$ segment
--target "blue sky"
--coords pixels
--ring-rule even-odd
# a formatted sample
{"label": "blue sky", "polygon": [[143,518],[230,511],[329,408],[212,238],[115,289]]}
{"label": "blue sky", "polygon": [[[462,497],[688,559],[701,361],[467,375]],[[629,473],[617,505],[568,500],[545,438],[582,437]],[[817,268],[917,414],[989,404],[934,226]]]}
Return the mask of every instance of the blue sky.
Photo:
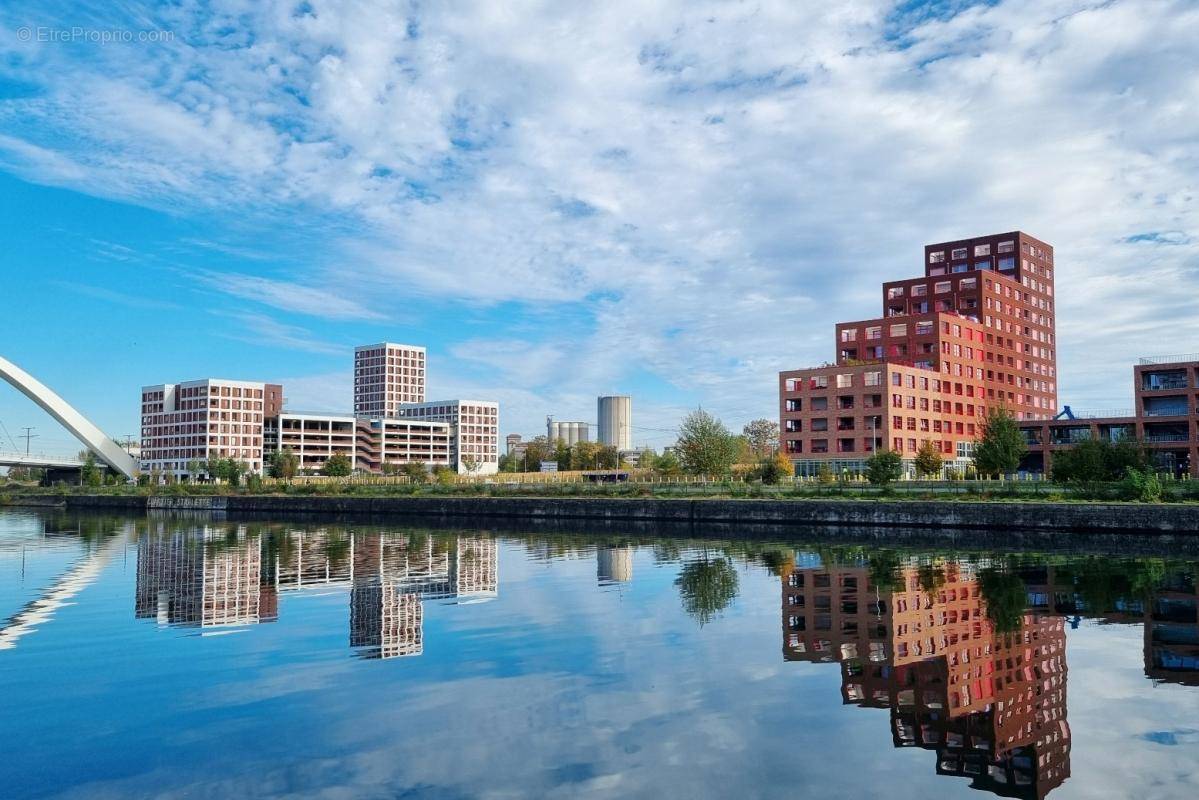
{"label": "blue sky", "polygon": [[[1076,408],[1122,408],[1131,405],[1131,365],[1140,354],[1199,351],[1195,190],[1199,169],[1199,8],[1194,2],[778,3],[612,3],[592,8],[562,3],[184,2],[169,5],[31,2],[0,9],[0,273],[3,277],[2,352],[59,391],[114,436],[137,433],[137,389],[144,384],[212,376],[283,381],[295,409],[346,408],[353,345],[386,339],[428,346],[431,395],[498,398],[503,432],[536,433],[546,414],[592,420],[597,393],[633,393],[637,442],[661,446],[684,410],[703,404],[732,426],[775,413],[775,372],[833,358],[832,323],[880,311],[879,282],[919,274],[922,243],[1019,228],[1056,245],[1060,398]],[[34,424],[44,449],[73,450],[72,440],[13,390],[0,390],[0,420],[11,434]],[[112,31],[131,41],[87,41]]]}

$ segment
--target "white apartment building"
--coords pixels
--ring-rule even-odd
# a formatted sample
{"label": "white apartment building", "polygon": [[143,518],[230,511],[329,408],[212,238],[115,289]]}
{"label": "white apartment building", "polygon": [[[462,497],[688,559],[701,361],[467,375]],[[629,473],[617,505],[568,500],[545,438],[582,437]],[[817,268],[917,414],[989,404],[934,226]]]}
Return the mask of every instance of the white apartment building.
{"label": "white apartment building", "polygon": [[384,342],[356,347],[354,361],[354,414],[360,416],[398,416],[398,409],[403,404],[425,402],[425,390],[426,351],[424,347]]}
{"label": "white apartment building", "polygon": [[410,419],[375,417],[371,418],[359,418],[357,422],[357,468],[374,473],[382,473],[384,464],[397,465],[414,462],[425,464],[432,468],[451,465],[451,427],[448,423]]}
{"label": "white apartment building", "polygon": [[264,449],[268,454],[278,450],[290,450],[297,458],[297,467],[300,473],[318,473],[333,454],[344,454],[350,461],[352,468],[356,468],[356,419],[352,415],[294,412],[284,411],[274,417],[267,417],[264,426]]}
{"label": "white apartment building", "polygon": [[469,474],[473,471],[466,468],[468,460],[476,459],[477,467],[472,474],[496,474],[498,470],[499,449],[498,444],[498,402],[462,399],[456,400],[435,401],[405,405],[398,410],[401,418],[443,422],[451,426],[450,451],[450,464],[460,473]]}
{"label": "white apartment building", "polygon": [[165,475],[191,479],[206,474],[204,463],[209,459],[230,458],[243,462],[251,473],[261,474],[263,470],[264,436],[264,418],[278,415],[283,403],[282,385],[208,378],[184,383],[144,386],[141,392],[141,444],[140,469],[147,473],[158,471]]}

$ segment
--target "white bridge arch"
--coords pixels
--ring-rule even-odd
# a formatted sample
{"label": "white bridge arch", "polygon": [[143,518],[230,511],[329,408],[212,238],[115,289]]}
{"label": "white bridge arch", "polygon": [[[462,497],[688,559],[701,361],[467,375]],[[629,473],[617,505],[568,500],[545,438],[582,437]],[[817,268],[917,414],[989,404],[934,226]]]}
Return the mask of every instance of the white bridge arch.
{"label": "white bridge arch", "polygon": [[6,359],[0,356],[0,377],[18,389],[75,436],[101,461],[113,469],[129,478],[134,478],[137,467],[137,461],[119,445],[83,416],[57,394],[35,378]]}

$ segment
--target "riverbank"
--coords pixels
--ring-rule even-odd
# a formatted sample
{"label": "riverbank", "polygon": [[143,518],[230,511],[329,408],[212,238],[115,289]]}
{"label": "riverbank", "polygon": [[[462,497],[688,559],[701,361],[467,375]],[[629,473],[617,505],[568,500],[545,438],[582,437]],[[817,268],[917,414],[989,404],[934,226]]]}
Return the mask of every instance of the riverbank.
{"label": "riverbank", "polygon": [[702,523],[876,527],[1042,531],[1085,531],[1199,534],[1199,504],[1083,503],[892,499],[701,499],[592,497],[587,498],[446,496],[389,496],[108,494],[30,494],[10,495],[8,505],[78,510],[206,512],[241,516],[306,514],[380,518],[391,516],[464,519],[591,520],[696,524]]}

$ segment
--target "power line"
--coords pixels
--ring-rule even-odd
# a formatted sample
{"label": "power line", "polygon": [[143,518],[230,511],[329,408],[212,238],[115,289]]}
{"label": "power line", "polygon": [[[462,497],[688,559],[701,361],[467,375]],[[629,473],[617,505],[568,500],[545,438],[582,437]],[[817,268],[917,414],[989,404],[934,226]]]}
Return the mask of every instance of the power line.
{"label": "power line", "polygon": [[11,444],[14,452],[18,452],[18,448],[13,438],[4,424],[2,420],[0,420],[0,427]]}
{"label": "power line", "polygon": [[24,435],[17,438],[24,438],[26,441],[26,455],[30,455],[30,446],[32,438],[37,438],[40,436],[38,435],[30,433],[34,428],[30,426],[26,426],[22,429],[26,430]]}

